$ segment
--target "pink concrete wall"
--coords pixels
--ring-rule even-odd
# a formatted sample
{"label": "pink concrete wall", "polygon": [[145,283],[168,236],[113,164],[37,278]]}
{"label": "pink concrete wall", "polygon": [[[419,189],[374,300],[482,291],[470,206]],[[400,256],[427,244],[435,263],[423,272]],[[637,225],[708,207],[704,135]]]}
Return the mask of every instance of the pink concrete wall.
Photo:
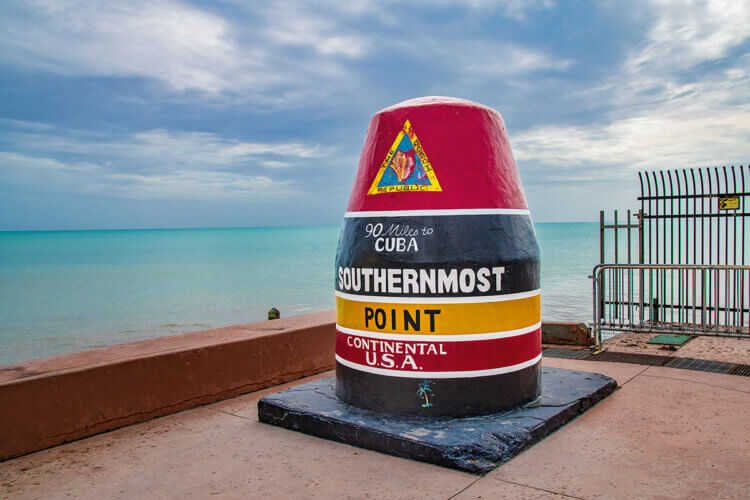
{"label": "pink concrete wall", "polygon": [[166,337],[10,365],[0,366],[0,460],[6,459],[134,423],[286,382],[331,369],[334,365],[335,320],[333,311],[312,314]]}

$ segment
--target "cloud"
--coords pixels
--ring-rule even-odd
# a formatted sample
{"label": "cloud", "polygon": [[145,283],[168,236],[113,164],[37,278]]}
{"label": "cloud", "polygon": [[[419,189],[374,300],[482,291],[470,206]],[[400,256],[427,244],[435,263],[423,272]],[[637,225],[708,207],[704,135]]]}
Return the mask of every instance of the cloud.
{"label": "cloud", "polygon": [[628,58],[626,65],[627,70],[639,72],[645,71],[662,73],[666,70],[687,69],[703,62],[720,59],[726,56],[731,49],[743,43],[750,35],[747,29],[747,21],[750,17],[750,3],[730,0],[716,0],[704,1],[682,0],[677,1],[651,0],[645,3],[651,7],[653,23],[642,46],[636,49]]}
{"label": "cloud", "polygon": [[[288,197],[317,192],[322,204],[344,194],[370,113],[406,98],[427,94],[458,95],[497,107],[505,116],[521,173],[546,204],[556,189],[587,189],[602,180],[634,179],[633,170],[747,162],[750,103],[749,4],[745,2],[644,0],[628,5],[612,2],[573,7],[549,1],[419,0],[406,4],[388,0],[254,3],[230,0],[212,4],[174,0],[134,0],[127,2],[41,0],[24,3],[0,2],[0,61],[13,87],[2,95],[24,97],[29,103],[8,106],[15,118],[29,117],[29,121],[2,120],[0,179],[19,186],[48,185],[47,189],[108,193],[119,197],[180,198]],[[93,89],[91,102],[83,103],[80,115],[69,111]],[[63,83],[60,98],[48,95],[49,84]],[[130,131],[111,135],[95,128]],[[91,129],[55,127],[44,121]]]}
{"label": "cloud", "polygon": [[0,169],[7,169],[16,168],[26,170],[44,170],[52,172],[56,171],[63,172],[80,172],[78,173],[90,172],[99,168],[98,165],[90,163],[65,163],[52,158],[36,157],[29,156],[15,152],[0,151]]}
{"label": "cloud", "polygon": [[635,179],[632,174],[635,170],[680,168],[719,164],[746,164],[750,133],[750,56],[727,58],[731,51],[740,46],[750,37],[745,25],[750,15],[750,5],[740,2],[648,2],[651,11],[647,17],[651,22],[644,41],[628,53],[615,73],[603,84],[580,92],[581,97],[607,102],[610,111],[601,114],[589,124],[538,124],[511,137],[517,161],[530,171],[535,182],[550,183],[562,177],[581,179],[581,174],[590,179],[611,178]]}
{"label": "cloud", "polygon": [[468,72],[473,76],[480,76],[497,79],[545,70],[558,71],[566,71],[573,62],[571,59],[554,57],[538,50],[509,43],[493,43],[481,42],[463,43],[459,42],[456,47],[451,47],[451,51],[462,54],[467,61],[464,68]]}
{"label": "cloud", "polygon": [[[340,25],[321,16],[303,16],[292,7],[282,8],[283,4],[251,13],[258,25],[250,27],[178,0],[135,0],[120,2],[70,0],[50,1],[35,0],[24,4],[0,5],[0,59],[12,65],[69,76],[139,78],[161,83],[166,90],[180,93],[196,91],[208,96],[241,95],[265,104],[282,105],[291,100],[300,102],[316,93],[299,89],[305,82],[298,79],[303,73],[313,80],[323,80],[343,76],[346,72],[336,57],[356,58],[365,52],[365,40],[353,34],[342,34]],[[286,44],[312,49],[318,56],[311,58],[306,54],[290,54],[282,49]]]}
{"label": "cloud", "polygon": [[631,117],[596,126],[541,126],[518,134],[512,140],[514,153],[517,161],[529,165],[531,170],[541,170],[544,182],[555,182],[562,179],[558,174],[568,172],[571,176],[567,179],[590,180],[600,178],[623,177],[630,179],[633,172],[646,169],[665,169],[721,163],[732,164],[744,164],[747,160],[747,145],[750,141],[750,111],[726,114],[720,113],[686,120],[679,117],[671,118],[665,115]]}
{"label": "cloud", "polygon": [[264,64],[264,54],[246,47],[241,51],[232,38],[231,27],[224,19],[180,2],[168,0],[135,0],[117,3],[93,1],[35,1],[13,8],[7,5],[5,15],[0,16],[0,43],[4,48],[2,58],[15,64],[71,75],[141,77],[160,81],[179,91],[194,89],[210,92],[218,92],[238,86],[262,86],[273,81],[274,75],[259,70]]}
{"label": "cloud", "polygon": [[[667,102],[679,100],[683,102],[687,96],[699,97],[696,92],[708,90],[716,97],[712,86],[746,76],[748,62],[747,57],[730,60],[725,59],[732,50],[743,45],[750,37],[746,21],[750,16],[750,5],[746,2],[737,2],[718,0],[696,2],[686,0],[669,2],[653,0],[645,2],[651,11],[645,17],[651,24],[644,40],[629,52],[620,72],[612,77],[600,90],[612,95],[613,102],[621,106],[629,105],[645,108]],[[732,87],[744,95],[748,94],[740,87]],[[740,71],[739,75],[732,75],[732,71]],[[707,81],[713,82],[710,86],[703,85]]]}
{"label": "cloud", "polygon": [[524,20],[530,12],[549,9],[557,3],[552,0],[436,0],[430,2],[431,5],[459,5],[467,8],[485,13],[499,10],[505,16],[511,19],[520,20]]}
{"label": "cloud", "polygon": [[39,127],[30,127],[23,123],[5,120],[4,125],[12,124],[11,130],[4,134],[6,145],[0,153],[0,169],[4,183],[26,188],[48,188],[129,198],[197,199],[283,198],[299,194],[303,191],[293,177],[280,177],[274,173],[283,167],[297,167],[301,170],[309,160],[326,158],[333,150],[316,145],[297,142],[246,142],[224,138],[210,133],[175,131],[160,129],[134,133],[114,138],[99,134],[71,130],[45,129],[39,134]]}
{"label": "cloud", "polygon": [[[128,149],[134,156],[163,157],[170,156],[183,165],[199,164],[204,165],[229,166],[236,165],[260,156],[289,157],[300,159],[318,158],[328,155],[331,150],[315,144],[311,145],[298,142],[247,142],[223,138],[211,133],[172,131],[158,129],[132,134],[128,142],[104,145],[104,148]],[[101,145],[95,147],[102,149]]]}
{"label": "cloud", "polygon": [[198,170],[194,171],[180,171],[167,174],[151,175],[125,174],[114,174],[92,187],[97,192],[114,188],[114,195],[130,198],[157,199],[184,199],[197,200],[220,199],[224,200],[258,198],[281,198],[291,196],[297,193],[290,181],[276,181],[267,176],[238,176],[220,172]]}
{"label": "cloud", "polygon": [[16,184],[16,189],[45,190],[52,186],[65,193],[83,193],[116,198],[178,200],[225,200],[274,197],[279,198],[297,194],[291,181],[278,181],[263,175],[250,176],[204,170],[176,170],[168,172],[143,174],[119,172],[109,166],[86,162],[81,163],[61,161],[51,158],[0,151],[0,170],[4,172],[4,183]]}
{"label": "cloud", "polygon": [[[364,56],[369,49],[370,42],[369,38],[346,28],[345,23],[338,22],[333,16],[323,14],[317,5],[314,11],[306,7],[306,3],[273,2],[263,13],[265,20],[267,39],[277,44],[294,46],[310,49],[324,56],[341,56],[352,59],[358,59]],[[355,14],[362,14],[360,10]]]}
{"label": "cloud", "polygon": [[[242,99],[266,108],[279,108],[310,105],[324,96],[340,96],[363,84],[360,62],[395,50],[410,49],[412,58],[420,58],[423,52],[443,53],[455,60],[467,59],[465,70],[495,78],[509,72],[515,74],[547,68],[565,69],[570,61],[552,59],[541,52],[510,43],[471,43],[418,28],[410,14],[398,15],[401,4],[384,2],[323,2],[312,5],[306,2],[281,0],[272,4],[236,4],[231,7],[242,15],[235,17],[219,14],[220,9],[207,10],[178,0],[136,0],[116,3],[99,0],[32,0],[28,4],[0,4],[0,59],[11,65],[69,76],[137,78],[162,84],[163,88],[174,93],[196,92],[207,97]],[[512,17],[522,17],[531,10],[548,8],[553,4],[547,1],[527,2],[511,0],[490,5],[486,2],[443,2],[432,9],[458,9],[459,16],[489,7]],[[409,32],[408,43],[404,43],[404,28]],[[425,5],[413,7],[423,13]]]}

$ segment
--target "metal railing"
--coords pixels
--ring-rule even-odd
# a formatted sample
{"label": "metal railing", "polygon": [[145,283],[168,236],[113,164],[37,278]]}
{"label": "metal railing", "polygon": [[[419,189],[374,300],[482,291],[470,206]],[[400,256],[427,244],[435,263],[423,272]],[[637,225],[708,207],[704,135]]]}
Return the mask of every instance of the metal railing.
{"label": "metal railing", "polygon": [[[600,211],[600,264],[608,262],[616,264],[622,263],[629,264],[644,264],[643,213],[639,211],[632,215],[631,210],[627,210],[624,223],[618,218],[618,210],[613,211],[613,222],[609,225],[605,220],[605,211]],[[606,309],[604,302],[599,302],[599,312],[603,315]],[[607,230],[611,230],[612,238],[607,238]],[[620,236],[621,231],[625,231],[625,239]],[[617,288],[617,280],[612,284]],[[626,248],[622,248],[624,242]],[[609,245],[606,244],[609,239]]]}
{"label": "metal railing", "polygon": [[599,264],[593,270],[593,332],[598,345],[602,340],[602,331],[625,332],[658,332],[726,336],[750,336],[750,265]]}

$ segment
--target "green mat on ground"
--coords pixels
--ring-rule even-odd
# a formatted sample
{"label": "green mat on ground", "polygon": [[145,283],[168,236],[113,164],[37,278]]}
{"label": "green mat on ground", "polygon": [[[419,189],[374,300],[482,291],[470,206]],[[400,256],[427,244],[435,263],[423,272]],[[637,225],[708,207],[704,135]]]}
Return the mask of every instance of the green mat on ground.
{"label": "green mat on ground", "polygon": [[691,337],[687,335],[662,334],[650,339],[647,343],[651,344],[670,345],[682,345],[688,341]]}

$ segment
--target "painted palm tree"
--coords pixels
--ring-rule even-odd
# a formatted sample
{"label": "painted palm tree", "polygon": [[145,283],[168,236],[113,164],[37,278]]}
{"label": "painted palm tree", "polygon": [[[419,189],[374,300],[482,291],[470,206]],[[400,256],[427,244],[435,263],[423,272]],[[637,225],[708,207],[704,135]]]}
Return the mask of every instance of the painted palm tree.
{"label": "painted palm tree", "polygon": [[428,397],[428,393],[432,393],[432,390],[430,388],[432,381],[425,381],[420,383],[418,387],[417,394],[420,398],[424,397],[425,403],[421,407],[430,407],[433,405],[429,401]]}

